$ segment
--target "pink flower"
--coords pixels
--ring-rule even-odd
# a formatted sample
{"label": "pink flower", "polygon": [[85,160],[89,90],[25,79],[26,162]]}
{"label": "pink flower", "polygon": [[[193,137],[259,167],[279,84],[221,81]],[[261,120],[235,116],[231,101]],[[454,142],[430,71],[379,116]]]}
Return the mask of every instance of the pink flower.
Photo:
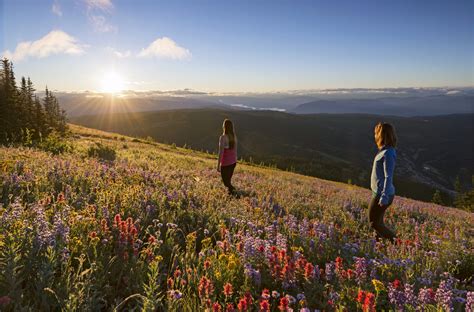
{"label": "pink flower", "polygon": [[0,306],[5,306],[7,305],[12,301],[10,297],[6,296],[2,296],[1,298],[0,296]]}

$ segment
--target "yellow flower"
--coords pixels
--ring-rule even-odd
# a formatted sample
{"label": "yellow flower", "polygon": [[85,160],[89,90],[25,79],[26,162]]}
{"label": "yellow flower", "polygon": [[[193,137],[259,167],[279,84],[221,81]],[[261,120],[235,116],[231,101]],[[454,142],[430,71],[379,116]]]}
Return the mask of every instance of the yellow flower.
{"label": "yellow flower", "polygon": [[302,252],[304,251],[302,247],[292,246],[291,249],[293,252],[300,251],[298,252]]}
{"label": "yellow flower", "polygon": [[218,270],[216,273],[215,271],[215,277],[219,280],[221,278],[221,274]]}
{"label": "yellow flower", "polygon": [[384,284],[380,281],[376,279],[373,279],[372,282],[375,288],[376,292],[381,292],[379,291],[385,290],[385,288]]}
{"label": "yellow flower", "polygon": [[236,262],[232,260],[233,261],[229,261],[227,265],[227,268],[231,270],[235,268],[237,266]]}
{"label": "yellow flower", "polygon": [[207,239],[203,239],[202,242],[201,240],[202,246],[206,248],[210,246],[212,242],[211,238],[205,238]]}

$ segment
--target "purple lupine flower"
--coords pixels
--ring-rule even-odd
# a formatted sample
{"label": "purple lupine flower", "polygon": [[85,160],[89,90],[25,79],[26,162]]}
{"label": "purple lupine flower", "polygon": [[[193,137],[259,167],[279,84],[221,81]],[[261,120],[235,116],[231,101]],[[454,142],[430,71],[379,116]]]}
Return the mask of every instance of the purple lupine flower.
{"label": "purple lupine flower", "polygon": [[56,211],[56,212],[53,218],[53,230],[54,236],[64,243],[67,243],[69,239],[69,235],[70,229],[68,224],[69,212],[69,206],[64,206],[62,210],[60,211]]}
{"label": "purple lupine flower", "polygon": [[428,288],[424,287],[419,290],[418,298],[418,302],[423,305],[434,304],[435,302],[435,292],[430,288]]}
{"label": "purple lupine flower", "polygon": [[[10,205],[10,209],[9,212],[5,212],[0,219],[0,224],[5,225],[11,224],[16,221],[21,217],[22,212],[24,209],[19,200],[17,199]],[[1,209],[1,205],[0,203],[0,207]]]}
{"label": "purple lupine flower", "polygon": [[53,245],[55,242],[54,237],[54,233],[50,230],[50,225],[47,220],[43,205],[37,204],[32,208],[36,216],[34,223],[36,226],[36,242],[40,248]]}
{"label": "purple lupine flower", "polygon": [[170,290],[168,291],[168,295],[171,299],[175,300],[178,300],[182,298],[182,293],[178,290]]}
{"label": "purple lupine flower", "polygon": [[466,312],[474,312],[474,291],[470,291],[472,292],[467,292],[466,303]]}
{"label": "purple lupine flower", "polygon": [[244,272],[257,286],[261,284],[261,274],[259,270],[255,270],[252,266],[251,264],[247,263],[244,266]]}
{"label": "purple lupine flower", "polygon": [[414,288],[412,284],[406,283],[405,286],[405,293],[406,303],[415,307],[417,306],[417,297],[416,297],[414,292]]}
{"label": "purple lupine flower", "polygon": [[399,281],[395,280],[393,283],[389,283],[388,288],[388,295],[390,303],[396,306],[396,308],[401,310],[406,303],[406,298],[404,290],[400,290],[401,286]]}
{"label": "purple lupine flower", "polygon": [[70,253],[67,247],[64,247],[62,251],[61,252],[61,258],[63,262],[67,261],[70,257]]}
{"label": "purple lupine flower", "polygon": [[334,272],[335,268],[335,264],[332,262],[328,262],[330,263],[326,263],[325,268],[326,279],[327,281],[331,281],[334,278],[335,274]]}
{"label": "purple lupine flower", "polygon": [[339,301],[340,300],[340,296],[337,292],[333,291],[332,290],[329,294],[329,298],[335,303]]}
{"label": "purple lupine flower", "polygon": [[453,311],[453,298],[452,285],[452,281],[448,280],[442,280],[436,292],[435,298],[437,303],[443,308],[447,311]]}
{"label": "purple lupine flower", "polygon": [[315,265],[314,270],[314,278],[318,280],[320,279],[320,269],[319,265]]}
{"label": "purple lupine flower", "polygon": [[365,258],[359,257],[354,257],[355,261],[355,270],[356,278],[359,284],[363,283],[363,282],[367,277],[367,262]]}
{"label": "purple lupine flower", "polygon": [[105,205],[102,209],[102,217],[106,219],[107,220],[109,220],[110,216],[108,208]]}

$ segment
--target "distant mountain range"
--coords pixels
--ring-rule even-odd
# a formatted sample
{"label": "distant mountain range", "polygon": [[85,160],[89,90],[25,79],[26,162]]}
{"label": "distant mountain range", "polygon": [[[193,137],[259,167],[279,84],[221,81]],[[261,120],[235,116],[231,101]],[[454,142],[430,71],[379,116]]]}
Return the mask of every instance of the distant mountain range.
{"label": "distant mountain range", "polygon": [[89,115],[111,113],[121,113],[191,108],[205,108],[216,107],[240,110],[269,110],[284,111],[297,114],[332,113],[356,113],[401,116],[423,116],[470,113],[474,113],[474,88],[455,89],[437,88],[418,89],[412,88],[399,88],[395,89],[342,89],[311,91],[298,91],[283,93],[271,93],[253,94],[249,93],[233,94],[226,94],[208,93],[189,90],[161,91],[124,91],[121,95],[113,96],[104,93],[84,92],[69,93],[59,92],[55,93],[60,103],[70,116]]}
{"label": "distant mountain range", "polygon": [[113,96],[106,94],[96,94],[92,93],[86,94],[82,93],[76,94],[58,93],[57,96],[62,108],[66,110],[68,116],[72,117],[74,116],[108,114],[153,111],[176,109],[212,107],[218,107],[224,105],[204,100],[179,96],[174,96],[144,97],[129,97]]}
{"label": "distant mountain range", "polygon": [[89,127],[140,137],[150,136],[160,142],[187,146],[196,149],[216,152],[223,118],[229,117],[234,120],[239,140],[239,156],[258,163],[262,162],[305,174],[343,182],[350,180],[357,185],[369,186],[369,178],[372,160],[376,150],[373,140],[373,127],[379,121],[383,120],[395,124],[399,137],[398,158],[395,181],[398,194],[422,200],[430,200],[437,189],[441,190],[447,199],[453,192],[455,179],[458,175],[465,187],[470,187],[474,170],[473,143],[471,139],[474,135],[474,114],[466,114],[424,117],[404,117],[355,114],[331,114],[301,115],[270,111],[250,111],[217,109],[187,109],[167,111],[96,115],[72,117],[71,122]]}
{"label": "distant mountain range", "polygon": [[301,104],[289,112],[300,114],[331,113],[351,113],[372,114],[402,116],[430,116],[450,114],[462,114],[474,112],[474,96],[464,96],[435,95],[423,97],[407,97],[401,98],[391,97],[372,99],[349,99],[327,100],[319,100]]}

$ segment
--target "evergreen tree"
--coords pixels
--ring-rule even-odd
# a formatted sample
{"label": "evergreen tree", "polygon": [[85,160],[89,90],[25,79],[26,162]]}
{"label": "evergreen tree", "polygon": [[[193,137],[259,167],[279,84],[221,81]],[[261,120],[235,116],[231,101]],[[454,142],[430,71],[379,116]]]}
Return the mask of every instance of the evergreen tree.
{"label": "evergreen tree", "polygon": [[441,192],[438,190],[436,190],[433,196],[432,201],[434,203],[440,205],[444,205],[444,203],[441,196]]}
{"label": "evergreen tree", "polygon": [[38,140],[46,136],[53,130],[61,133],[65,133],[67,129],[67,123],[65,111],[61,109],[57,98],[46,87],[46,95],[42,102],[35,94],[35,88],[30,78],[22,77],[19,88],[16,84],[12,63],[6,59],[1,60],[0,73],[0,144],[8,144],[21,142],[27,138],[28,144],[32,144],[32,141]]}
{"label": "evergreen tree", "polygon": [[454,186],[455,194],[454,202],[454,206],[460,208],[462,205],[462,196],[463,198],[462,188],[459,176],[457,176],[455,180]]}
{"label": "evergreen tree", "polygon": [[45,124],[46,132],[48,133],[52,131],[55,127],[54,112],[55,111],[52,97],[51,93],[48,89],[48,87],[46,87],[45,92],[45,97],[43,100],[43,105],[45,113],[46,118],[45,119]]}
{"label": "evergreen tree", "polygon": [[0,139],[2,143],[8,143],[14,141],[19,136],[20,128],[20,124],[18,118],[19,117],[17,102],[18,92],[16,86],[12,63],[8,61],[5,57],[1,62],[2,69],[1,70],[1,83],[0,83],[2,91],[1,101],[2,109],[1,118]]}
{"label": "evergreen tree", "polygon": [[46,123],[44,110],[38,97],[35,96],[34,103],[34,109],[35,129],[34,138],[38,140],[39,139],[46,135],[46,130],[45,123]]}

